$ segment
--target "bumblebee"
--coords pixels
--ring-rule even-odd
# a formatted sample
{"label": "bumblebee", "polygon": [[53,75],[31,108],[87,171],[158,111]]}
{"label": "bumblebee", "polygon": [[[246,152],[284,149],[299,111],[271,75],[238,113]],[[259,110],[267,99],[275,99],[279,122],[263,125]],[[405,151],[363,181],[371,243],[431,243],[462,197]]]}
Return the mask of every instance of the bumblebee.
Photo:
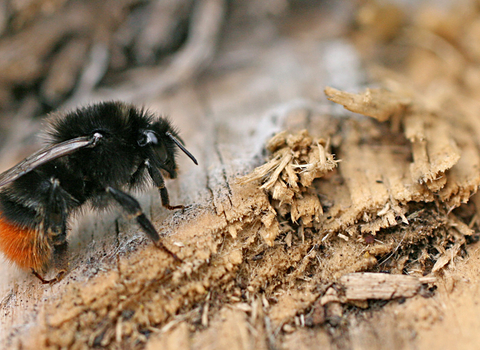
{"label": "bumblebee", "polygon": [[[7,259],[24,269],[29,269],[43,284],[54,283],[62,279],[68,270],[68,249],[67,232],[69,219],[73,213],[88,205],[95,209],[102,209],[116,202],[126,213],[128,218],[135,219],[139,226],[154,243],[173,257],[179,259],[161,243],[159,234],[151,222],[144,214],[138,201],[126,191],[133,189],[142,189],[152,182],[158,188],[163,206],[170,210],[181,209],[182,205],[171,206],[164,178],[177,178],[176,154],[178,150],[182,151],[197,165],[197,160],[185,147],[176,130],[168,120],[154,115],[133,105],[115,101],[95,104],[66,113],[55,114],[50,118],[46,133],[48,141],[47,145],[0,175],[0,250]],[[43,276],[52,265],[59,272],[53,279],[47,280]]]}

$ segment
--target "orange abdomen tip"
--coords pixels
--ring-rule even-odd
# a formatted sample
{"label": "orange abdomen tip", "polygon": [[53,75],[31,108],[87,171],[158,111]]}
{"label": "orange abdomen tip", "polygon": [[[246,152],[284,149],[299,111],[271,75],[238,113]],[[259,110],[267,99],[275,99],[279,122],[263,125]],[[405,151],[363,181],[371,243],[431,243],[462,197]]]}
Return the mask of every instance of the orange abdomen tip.
{"label": "orange abdomen tip", "polygon": [[0,250],[6,258],[6,259],[24,269],[29,269],[33,268],[36,271],[41,271],[42,269],[50,259],[50,250],[43,237],[37,230],[29,228],[22,227],[13,223],[9,222],[4,218],[0,216]]}

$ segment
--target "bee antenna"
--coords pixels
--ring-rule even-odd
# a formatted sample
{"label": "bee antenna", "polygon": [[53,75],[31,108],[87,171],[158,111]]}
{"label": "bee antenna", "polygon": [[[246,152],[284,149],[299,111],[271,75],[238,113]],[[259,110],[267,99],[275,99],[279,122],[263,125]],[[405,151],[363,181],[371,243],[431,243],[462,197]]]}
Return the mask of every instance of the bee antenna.
{"label": "bee antenna", "polygon": [[194,156],[186,149],[180,141],[169,132],[166,132],[166,135],[182,150],[197,166],[198,164],[198,163]]}

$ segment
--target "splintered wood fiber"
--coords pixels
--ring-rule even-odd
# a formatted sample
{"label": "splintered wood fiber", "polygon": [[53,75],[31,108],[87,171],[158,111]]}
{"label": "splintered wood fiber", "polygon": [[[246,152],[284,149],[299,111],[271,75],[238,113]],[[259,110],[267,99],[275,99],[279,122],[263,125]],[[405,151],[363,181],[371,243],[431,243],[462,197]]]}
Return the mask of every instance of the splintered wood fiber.
{"label": "splintered wood fiber", "polygon": [[[475,146],[476,135],[470,131],[470,127],[464,123],[457,123],[456,118],[447,113],[428,110],[421,101],[412,100],[406,110],[404,102],[398,102],[398,110],[403,111],[401,121],[406,139],[410,142],[412,162],[409,161],[410,179],[406,178],[404,183],[410,190],[399,196],[394,194],[396,199],[403,202],[411,200],[420,201],[422,194],[425,201],[433,200],[433,195],[439,195],[442,202],[448,203],[454,207],[466,202],[471,194],[475,192],[479,183],[478,166],[478,151]],[[347,109],[373,117],[380,120],[384,120],[384,113],[381,100],[366,112],[356,101],[366,100],[372,105],[372,90],[368,89],[364,94],[353,94],[336,90],[332,88],[326,88],[326,93],[332,101],[345,104]],[[394,93],[384,90],[377,90],[376,95],[384,91],[389,97]],[[391,112],[392,107],[389,103],[384,108]],[[402,94],[398,93],[399,97],[393,100],[401,101]],[[426,185],[421,187],[417,185]]]}

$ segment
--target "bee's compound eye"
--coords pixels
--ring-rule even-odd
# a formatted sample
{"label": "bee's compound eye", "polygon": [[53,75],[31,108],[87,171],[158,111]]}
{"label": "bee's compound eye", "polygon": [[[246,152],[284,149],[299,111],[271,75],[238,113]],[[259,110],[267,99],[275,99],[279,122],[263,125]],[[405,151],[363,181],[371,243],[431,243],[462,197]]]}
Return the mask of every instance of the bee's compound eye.
{"label": "bee's compound eye", "polygon": [[157,159],[164,163],[166,162],[168,158],[168,153],[165,145],[161,142],[153,146],[153,148],[154,152]]}
{"label": "bee's compound eye", "polygon": [[150,131],[145,131],[143,132],[142,132],[141,136],[138,141],[139,146],[143,147],[149,144],[157,145],[158,141],[157,137],[154,132]]}

